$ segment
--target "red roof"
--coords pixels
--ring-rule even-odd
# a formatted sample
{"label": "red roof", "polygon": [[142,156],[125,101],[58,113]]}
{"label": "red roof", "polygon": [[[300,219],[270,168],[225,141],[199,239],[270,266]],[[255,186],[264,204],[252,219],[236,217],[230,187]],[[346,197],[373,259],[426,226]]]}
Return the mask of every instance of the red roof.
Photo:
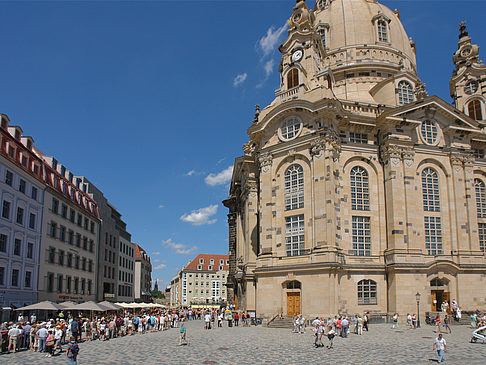
{"label": "red roof", "polygon": [[[135,252],[135,258],[138,259],[142,259],[142,258],[146,259],[148,256],[145,250],[142,248],[137,244],[133,242],[131,243],[134,244],[136,249]],[[142,257],[143,256],[145,257]]]}
{"label": "red roof", "polygon": [[[229,255],[204,254],[200,254],[190,262],[184,269],[184,271],[190,270],[199,271],[215,271],[213,272],[219,271],[220,264],[220,260],[223,260],[223,270],[229,270],[229,265],[226,263],[229,259]],[[209,266],[213,266],[211,270],[209,270]],[[212,264],[211,260],[214,260]],[[201,268],[198,270],[198,266]]]}

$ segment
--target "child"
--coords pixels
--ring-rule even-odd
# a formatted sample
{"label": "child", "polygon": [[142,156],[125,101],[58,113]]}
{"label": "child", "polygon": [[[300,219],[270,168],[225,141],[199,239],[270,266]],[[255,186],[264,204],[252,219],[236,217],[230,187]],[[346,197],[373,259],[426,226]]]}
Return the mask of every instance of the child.
{"label": "child", "polygon": [[75,341],[74,337],[70,336],[70,341],[67,346],[67,356],[70,365],[77,365],[77,355],[79,351],[79,349],[78,345]]}
{"label": "child", "polygon": [[184,340],[184,344],[188,345],[186,337],[186,329],[185,325],[183,321],[181,321],[180,333],[180,337],[178,346],[180,346],[182,345],[182,341]]}

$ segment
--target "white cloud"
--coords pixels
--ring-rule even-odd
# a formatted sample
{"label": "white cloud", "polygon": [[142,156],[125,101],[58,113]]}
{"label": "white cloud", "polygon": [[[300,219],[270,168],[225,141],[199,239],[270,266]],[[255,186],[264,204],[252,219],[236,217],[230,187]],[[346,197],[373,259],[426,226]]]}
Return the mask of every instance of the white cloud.
{"label": "white cloud", "polygon": [[162,253],[160,252],[152,252],[152,255],[159,255]]}
{"label": "white cloud", "polygon": [[217,213],[218,205],[210,205],[210,206],[191,211],[191,214],[185,214],[179,218],[186,222],[192,223],[193,225],[197,225],[212,224],[216,222],[216,219],[210,219],[210,217]]}
{"label": "white cloud", "polygon": [[271,60],[266,61],[264,65],[265,77],[268,78],[272,72],[274,68],[274,59],[269,59]]}
{"label": "white cloud", "polygon": [[285,24],[279,28],[275,29],[272,25],[267,31],[266,35],[261,38],[258,42],[260,49],[263,53],[264,58],[265,57],[271,54],[275,51],[277,43],[279,43],[280,38],[287,28],[287,24]]}
{"label": "white cloud", "polygon": [[231,181],[233,170],[233,165],[230,166],[224,170],[216,174],[209,174],[205,179],[206,184],[213,186],[225,184],[230,181]]}
{"label": "white cloud", "polygon": [[234,78],[233,82],[233,86],[236,87],[243,83],[246,79],[247,77],[247,73],[245,72],[246,73],[239,74]]}
{"label": "white cloud", "polygon": [[161,270],[165,268],[166,268],[167,265],[165,264],[160,264],[152,268],[155,270]]}
{"label": "white cloud", "polygon": [[195,174],[197,172],[195,170],[191,170],[189,171],[184,175],[187,176],[191,176]]}
{"label": "white cloud", "polygon": [[176,254],[183,254],[185,255],[193,253],[198,248],[195,246],[188,248],[187,245],[182,244],[173,242],[171,238],[167,239],[162,241],[162,244],[174,250],[175,250]]}
{"label": "white cloud", "polygon": [[160,259],[154,259],[151,261],[157,263],[161,261]]}
{"label": "white cloud", "polygon": [[159,204],[158,207],[160,209],[164,208],[165,206],[161,204]]}

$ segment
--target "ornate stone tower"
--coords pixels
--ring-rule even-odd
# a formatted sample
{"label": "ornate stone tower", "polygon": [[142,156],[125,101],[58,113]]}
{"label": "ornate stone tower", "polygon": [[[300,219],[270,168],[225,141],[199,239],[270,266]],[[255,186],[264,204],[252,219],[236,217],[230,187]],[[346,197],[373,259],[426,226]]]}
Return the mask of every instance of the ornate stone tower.
{"label": "ornate stone tower", "polygon": [[471,43],[471,39],[468,35],[465,22],[461,22],[459,28],[460,32],[459,36],[458,49],[454,54],[453,61],[456,67],[450,80],[450,93],[456,108],[475,120],[480,121],[486,120],[486,114],[485,110],[486,100],[486,67],[483,62],[479,60],[479,47]]}

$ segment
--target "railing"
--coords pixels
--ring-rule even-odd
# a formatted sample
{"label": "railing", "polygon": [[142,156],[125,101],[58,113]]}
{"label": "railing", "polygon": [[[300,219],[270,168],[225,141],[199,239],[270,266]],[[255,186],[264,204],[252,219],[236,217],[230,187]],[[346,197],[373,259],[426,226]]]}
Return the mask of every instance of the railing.
{"label": "railing", "polygon": [[282,91],[279,89],[275,91],[275,96],[280,98],[281,101],[283,101],[294,97],[298,95],[301,87],[303,86],[301,85],[298,86],[293,88],[285,91]]}

